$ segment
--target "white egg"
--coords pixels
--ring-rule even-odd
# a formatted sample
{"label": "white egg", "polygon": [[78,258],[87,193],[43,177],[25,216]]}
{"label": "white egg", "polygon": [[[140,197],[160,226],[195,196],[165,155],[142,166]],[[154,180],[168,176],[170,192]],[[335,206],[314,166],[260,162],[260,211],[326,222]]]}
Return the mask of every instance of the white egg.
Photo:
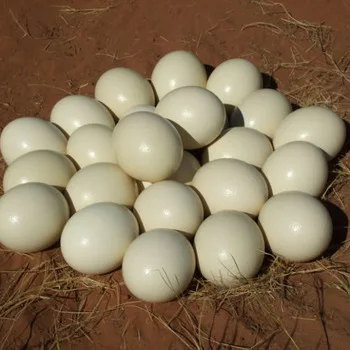
{"label": "white egg", "polygon": [[103,103],[114,113],[116,117],[120,119],[124,117],[126,112],[131,108],[140,105],[155,105],[155,96],[151,85],[141,74],[128,68],[118,67],[109,70],[102,74],[98,80],[95,87],[95,98]]}
{"label": "white egg", "polygon": [[267,242],[273,253],[288,260],[296,262],[307,262],[318,258],[327,248],[331,241],[333,228],[330,214],[321,201],[305,193],[292,191],[278,194],[267,201],[260,212],[258,220],[259,224],[263,231]]}
{"label": "white egg", "polygon": [[63,98],[56,103],[51,111],[50,117],[50,121],[60,127],[66,134],[71,135],[76,130],[85,125],[96,124],[104,125],[110,129],[114,129],[115,122],[111,114],[105,106],[98,101],[87,96],[79,95],[71,95]]}
{"label": "white egg", "polygon": [[292,106],[284,94],[273,89],[264,88],[255,91],[248,95],[237,108],[234,109],[230,117],[230,126],[244,126],[258,131],[264,134],[270,138],[273,138],[277,129],[284,118],[292,112]]}
{"label": "white egg", "polygon": [[218,65],[211,74],[208,79],[206,88],[211,91],[219,97],[222,102],[226,105],[228,113],[230,112],[234,106],[240,105],[246,97],[255,91],[263,87],[263,81],[262,76],[258,68],[248,60],[240,58],[236,58],[227,60]]}
{"label": "white egg", "polygon": [[136,181],[125,173],[118,165],[110,163],[97,163],[85,167],[77,172],[69,181],[66,188],[67,194],[72,206],[72,211],[78,211],[87,206],[95,203],[104,202],[110,202],[126,206],[131,209],[139,193],[138,187]]}
{"label": "white egg", "polygon": [[322,149],[327,154],[328,160],[330,160],[337,156],[344,144],[346,139],[346,127],[344,121],[335,113],[331,110],[325,107],[313,106],[298,109],[287,116],[282,122],[276,132],[273,141],[274,147],[276,149],[285,144],[294,141],[307,141]]}
{"label": "white egg", "polygon": [[255,130],[243,127],[236,127],[227,129],[211,144],[204,149],[202,156],[202,162],[203,164],[216,159],[227,158],[231,158],[241,160],[258,168],[261,168],[267,158],[273,151],[272,145],[269,139],[263,134]]}
{"label": "white egg", "polygon": [[67,154],[72,157],[79,167],[82,168],[91,164],[104,162],[111,163],[117,163],[115,154],[112,145],[112,138],[113,130],[103,125],[97,124],[91,124],[81,127],[74,132],[73,132],[68,141],[67,146]]}
{"label": "white egg", "polygon": [[50,150],[59,152],[64,154],[66,151],[67,140],[63,133],[58,128],[48,121],[40,118],[28,117],[22,117],[9,122],[4,128],[0,137],[0,147],[3,158],[7,165],[11,164],[16,159],[20,156],[26,153],[37,150]]}
{"label": "white egg", "polygon": [[204,88],[206,86],[207,78],[205,67],[195,54],[191,52],[182,50],[176,50],[165,55],[158,61],[153,70],[151,80],[156,91],[159,101],[169,92],[178,88],[188,86],[196,86]]}
{"label": "white egg", "polygon": [[246,280],[255,276],[261,268],[264,259],[265,247],[264,238],[258,226],[252,218],[243,213],[235,211],[222,211],[208,217],[200,226],[195,236],[194,243],[194,247],[197,257],[198,267],[203,277],[213,283],[220,286],[231,287],[246,282]]}
{"label": "white egg", "polygon": [[138,236],[139,232],[138,224],[136,219],[129,209],[123,206],[113,203],[96,203],[84,208],[72,216],[67,223],[62,233],[61,240],[61,248],[62,254],[65,260],[72,268],[81,273],[90,274],[104,274],[112,271],[120,267],[125,253],[132,241]]}
{"label": "white egg", "polygon": [[181,136],[184,148],[190,150],[202,148],[212,142],[215,138],[219,136],[223,129],[226,121],[226,114],[224,105],[221,102],[214,94],[204,88],[191,86],[176,89],[167,94],[158,104],[156,108],[156,113],[173,122],[178,131]]}
{"label": "white egg", "polygon": [[188,238],[193,238],[199,226],[202,222],[204,218],[203,206],[201,200],[195,191],[187,185],[175,181],[165,180],[151,185],[147,188],[139,195],[134,204],[134,213],[139,222],[142,232],[158,228],[174,229],[185,235]]}
{"label": "white egg", "polygon": [[183,154],[183,158],[179,168],[178,169],[168,180],[172,180],[187,184],[190,184],[195,174],[201,166],[199,162],[195,156],[190,153],[184,150]]}
{"label": "white egg", "polygon": [[76,172],[75,166],[69,158],[62,154],[54,151],[46,150],[39,150],[27,153],[19,157],[9,165],[4,174],[3,181],[3,188],[5,192],[18,185],[31,182],[43,183],[49,185],[57,187],[60,190],[64,189],[70,179]]}
{"label": "white egg", "polygon": [[4,194],[0,199],[0,242],[9,249],[17,252],[30,253],[41,251],[47,249],[59,240],[62,231],[69,217],[69,208],[67,202],[62,194],[55,187],[40,183],[28,183],[14,187]]}
{"label": "white egg", "polygon": [[206,216],[224,210],[235,210],[243,212],[253,216],[257,215],[268,197],[268,186],[263,176],[255,167],[237,159],[224,158],[226,159],[217,159],[203,165],[197,172],[193,178],[192,185],[200,195],[203,202]]}
{"label": "white egg", "polygon": [[267,179],[273,196],[281,192],[292,191],[297,191],[304,192],[313,196],[317,197],[321,195],[325,189],[328,177],[328,164],[324,152],[319,148],[307,142],[301,141],[296,141],[284,145],[274,151],[267,159],[261,170]]}
{"label": "white egg", "polygon": [[137,105],[130,108],[130,109],[125,112],[124,117],[130,114],[137,112],[150,112],[154,113],[156,108],[155,106],[151,105]]}
{"label": "white egg", "polygon": [[180,166],[183,156],[183,147],[181,138],[175,127],[170,122],[158,115],[150,112],[137,112],[127,116],[120,121],[115,128],[113,134],[113,145],[117,160],[117,162],[124,171],[132,177],[138,180],[149,182],[157,182],[166,179],[175,173]]}
{"label": "white egg", "polygon": [[129,246],[124,256],[122,267],[122,273],[124,280],[126,286],[132,294],[141,300],[154,303],[167,302],[179,297],[186,290],[194,275],[196,264],[195,254],[191,244],[184,236],[175,230],[165,229],[156,229],[144,233],[137,237]]}

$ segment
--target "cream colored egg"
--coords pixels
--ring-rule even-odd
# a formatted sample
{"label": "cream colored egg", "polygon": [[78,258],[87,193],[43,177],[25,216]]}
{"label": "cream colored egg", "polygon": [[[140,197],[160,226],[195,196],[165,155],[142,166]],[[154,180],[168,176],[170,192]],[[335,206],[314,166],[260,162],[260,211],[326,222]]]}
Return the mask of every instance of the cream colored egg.
{"label": "cream colored egg", "polygon": [[85,125],[74,132],[69,139],[67,145],[67,154],[72,157],[79,167],[82,168],[91,164],[104,162],[111,163],[116,163],[116,157],[112,145],[112,138],[113,130],[103,125],[97,124],[91,124],[89,125]]}
{"label": "cream colored egg", "polygon": [[155,105],[155,98],[153,90],[149,82],[139,73],[128,68],[118,67],[109,70],[102,74],[98,80],[95,87],[95,98],[103,103],[120,119],[124,117],[126,112],[131,108],[140,105]]}
{"label": "cream colored egg", "polygon": [[232,158],[241,160],[260,169],[268,157],[273,151],[272,145],[269,139],[263,134],[255,130],[243,127],[233,127],[235,128],[226,129],[214,142],[204,149],[202,156],[202,162],[203,164],[216,159],[227,158]]}
{"label": "cream colored egg", "polygon": [[139,299],[148,302],[158,303],[171,301],[182,295],[185,291],[190,283],[194,275],[196,264],[195,254],[191,244],[184,236],[175,230],[165,229],[155,229],[142,234],[133,241],[128,248],[124,256],[122,267],[122,273],[125,284],[131,293]]}
{"label": "cream colored egg", "polygon": [[118,123],[113,132],[113,145],[118,164],[130,176],[138,180],[149,182],[157,182],[166,179],[175,173],[180,166],[183,156],[183,147],[181,138],[175,127],[170,122],[158,115],[150,112],[137,112],[127,116]]}
{"label": "cream colored egg", "polygon": [[173,122],[178,131],[181,136],[184,148],[190,150],[202,148],[212,142],[215,138],[219,136],[223,129],[226,121],[226,114],[224,106],[219,99],[212,93],[204,88],[191,86],[176,89],[167,94],[158,104],[155,112]]}
{"label": "cream colored egg", "polygon": [[255,91],[248,95],[237,108],[234,109],[230,117],[230,126],[244,126],[258,131],[264,134],[270,138],[273,138],[277,129],[284,118],[292,112],[292,106],[284,94],[276,90],[264,88]]}
{"label": "cream colored egg", "polygon": [[17,252],[30,253],[41,251],[47,249],[59,240],[62,231],[69,217],[69,208],[67,202],[64,197],[58,190],[51,186],[40,183],[27,183],[15,187],[6,192],[0,199],[0,242],[9,249]]}
{"label": "cream colored egg", "polygon": [[139,190],[140,193],[147,188],[153,184],[151,182],[143,181],[137,181],[138,186]]}
{"label": "cream colored egg", "polygon": [[180,87],[195,86],[205,88],[207,80],[207,74],[204,66],[195,54],[191,52],[182,50],[176,50],[165,55],[158,61],[153,70],[151,80],[156,91],[157,95],[160,101],[167,93]]}
{"label": "cream colored egg", "polygon": [[296,262],[307,262],[318,258],[327,248],[331,241],[333,229],[331,217],[328,211],[321,201],[305,193],[292,191],[278,194],[267,201],[263,207],[259,215],[258,222],[273,253],[288,260]]}
{"label": "cream colored egg", "polygon": [[330,160],[337,156],[344,144],[346,139],[346,129],[344,121],[335,113],[331,110],[325,107],[315,106],[311,106],[298,109],[287,116],[280,125],[276,132],[273,141],[274,147],[276,149],[285,144],[294,141],[306,141],[311,143],[322,149]]}
{"label": "cream colored egg", "polygon": [[199,162],[196,157],[189,152],[185,151],[183,153],[183,158],[179,168],[178,169],[168,180],[172,180],[177,181],[181,183],[190,184],[195,174],[201,166]]}
{"label": "cream colored egg", "polygon": [[316,197],[320,196],[324,192],[328,177],[328,164],[324,152],[319,148],[307,142],[301,141],[296,141],[284,145],[273,152],[267,159],[262,169],[262,171],[267,180],[273,195],[283,192],[290,191],[301,191]]}
{"label": "cream colored egg", "polygon": [[268,198],[268,188],[265,180],[263,176],[255,167],[237,159],[224,158],[226,159],[217,159],[205,164],[198,170],[193,179],[192,185],[200,195],[203,202],[206,215],[213,214],[223,210],[237,210],[248,214],[252,216],[256,216]]}
{"label": "cream colored egg", "polygon": [[67,140],[63,133],[58,128],[48,121],[40,118],[28,117],[22,117],[12,121],[5,126],[0,137],[0,148],[3,158],[7,165],[11,164],[16,159],[20,156],[26,153],[37,150],[50,150],[59,152],[64,154],[66,151]]}
{"label": "cream colored egg", "polygon": [[72,216],[67,223],[62,233],[61,240],[61,248],[62,254],[65,260],[72,268],[81,273],[90,274],[104,274],[112,271],[120,267],[125,253],[132,241],[138,236],[139,232],[138,224],[136,219],[129,209],[123,206],[113,203],[96,203],[84,208]]}
{"label": "cream colored egg", "polygon": [[172,180],[165,180],[151,185],[142,192],[135,201],[134,208],[134,213],[139,222],[142,232],[158,228],[174,229],[182,233],[188,238],[193,238],[199,226],[202,222],[204,217],[203,206],[201,200],[193,189],[186,185]]}
{"label": "cream colored egg", "polygon": [[31,182],[35,182],[47,184],[56,187],[61,190],[65,188],[69,180],[76,172],[75,166],[69,158],[62,154],[54,151],[46,150],[39,150],[24,154],[11,163],[4,173],[3,182],[3,188],[5,192],[18,185]]}
{"label": "cream colored egg", "polygon": [[66,188],[67,194],[72,206],[73,211],[78,211],[87,206],[95,203],[106,202],[110,202],[126,206],[131,209],[139,193],[138,187],[136,181],[125,173],[118,165],[110,163],[97,163],[85,167],[77,172],[69,181]]}
{"label": "cream colored egg", "polygon": [[137,112],[150,112],[154,113],[156,108],[154,105],[137,105],[130,108],[130,109],[125,112],[124,117],[130,114]]}
{"label": "cream colored egg", "polygon": [[201,273],[204,278],[217,285],[227,287],[232,287],[236,285],[245,283],[248,279],[254,277],[259,271],[262,265],[264,259],[265,247],[264,238],[258,226],[252,218],[243,213],[235,211],[222,211],[208,217],[200,226],[195,236],[194,243],[194,247],[197,257],[198,266]]}
{"label": "cream colored egg", "polygon": [[57,125],[69,135],[70,135],[76,130],[85,125],[96,124],[104,125],[110,129],[114,129],[115,122],[111,114],[105,106],[95,99],[81,95],[71,95],[63,98],[56,103],[51,111],[50,118],[51,122]]}
{"label": "cream colored egg", "polygon": [[246,97],[255,91],[263,87],[263,81],[262,76],[258,68],[248,60],[240,58],[236,58],[227,60],[218,65],[211,74],[208,79],[207,85],[207,89],[216,94],[227,107],[227,111],[230,112],[234,106],[240,105]]}

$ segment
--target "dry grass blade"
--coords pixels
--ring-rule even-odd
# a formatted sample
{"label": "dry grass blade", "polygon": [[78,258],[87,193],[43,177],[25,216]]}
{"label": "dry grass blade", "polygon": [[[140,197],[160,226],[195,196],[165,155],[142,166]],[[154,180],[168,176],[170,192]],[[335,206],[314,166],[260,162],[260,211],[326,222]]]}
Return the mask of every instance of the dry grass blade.
{"label": "dry grass blade", "polygon": [[51,7],[58,8],[60,12],[62,12],[70,14],[75,14],[79,13],[86,14],[94,15],[109,11],[117,7],[117,5],[110,6],[98,8],[74,8],[70,6],[68,6],[62,5],[64,6],[58,5],[56,5]]}

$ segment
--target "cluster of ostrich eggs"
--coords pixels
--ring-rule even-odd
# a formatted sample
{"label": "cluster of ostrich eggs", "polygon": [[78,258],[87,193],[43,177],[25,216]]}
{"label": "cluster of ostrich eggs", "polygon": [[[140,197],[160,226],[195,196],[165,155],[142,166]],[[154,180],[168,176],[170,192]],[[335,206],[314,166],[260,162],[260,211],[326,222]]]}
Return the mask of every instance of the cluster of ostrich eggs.
{"label": "cluster of ostrich eggs", "polygon": [[204,65],[194,53],[179,50],[168,53],[155,64],[150,79],[131,69],[122,67],[111,68],[97,78],[94,96],[70,95],[57,101],[47,118],[23,116],[8,123],[3,129],[0,139],[1,154],[6,167],[3,178],[3,194],[0,200],[0,242],[7,249],[31,254],[59,245],[64,259],[70,267],[83,274],[105,274],[120,269],[126,286],[135,297],[148,302],[165,302],[181,296],[188,288],[196,273],[209,282],[221,287],[230,288],[244,283],[258,274],[267,251],[288,261],[305,262],[321,257],[328,247],[333,234],[332,219],[320,198],[326,189],[329,162],[340,153],[346,137],[345,123],[337,114],[326,107],[307,106],[294,110],[283,92],[263,87],[262,74],[252,62],[239,57],[223,61],[208,76]]}

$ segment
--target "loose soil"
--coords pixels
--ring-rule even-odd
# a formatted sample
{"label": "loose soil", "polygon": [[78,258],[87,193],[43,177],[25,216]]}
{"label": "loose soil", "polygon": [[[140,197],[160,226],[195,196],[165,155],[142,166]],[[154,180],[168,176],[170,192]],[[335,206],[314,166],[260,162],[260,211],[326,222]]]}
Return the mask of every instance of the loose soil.
{"label": "loose soil", "polygon": [[[0,14],[0,130],[11,120],[23,116],[49,117],[50,110],[59,99],[69,94],[93,95],[94,85],[100,75],[109,68],[120,66],[129,67],[148,77],[158,59],[168,52],[177,49],[192,50],[210,68],[231,57],[244,57],[255,63],[265,75],[265,87],[279,88],[297,106],[327,105],[348,121],[350,114],[350,4],[348,0],[288,0],[277,3],[261,0],[172,1],[146,0],[95,1],[69,0],[2,0]],[[217,290],[199,278],[194,281],[186,296],[174,302],[152,305],[137,300],[129,294],[123,283],[120,271],[104,276],[84,276],[76,273],[66,266],[57,247],[38,254],[18,254],[0,249],[0,349],[239,349],[348,349],[350,341],[350,294],[348,214],[350,210],[349,185],[350,163],[347,142],[340,156],[332,163],[329,185],[323,197],[334,219],[334,238],[329,250],[321,260],[307,264],[288,264],[278,259],[268,258],[261,275],[246,286],[227,291]],[[2,174],[5,167],[3,161],[0,165]]]}

